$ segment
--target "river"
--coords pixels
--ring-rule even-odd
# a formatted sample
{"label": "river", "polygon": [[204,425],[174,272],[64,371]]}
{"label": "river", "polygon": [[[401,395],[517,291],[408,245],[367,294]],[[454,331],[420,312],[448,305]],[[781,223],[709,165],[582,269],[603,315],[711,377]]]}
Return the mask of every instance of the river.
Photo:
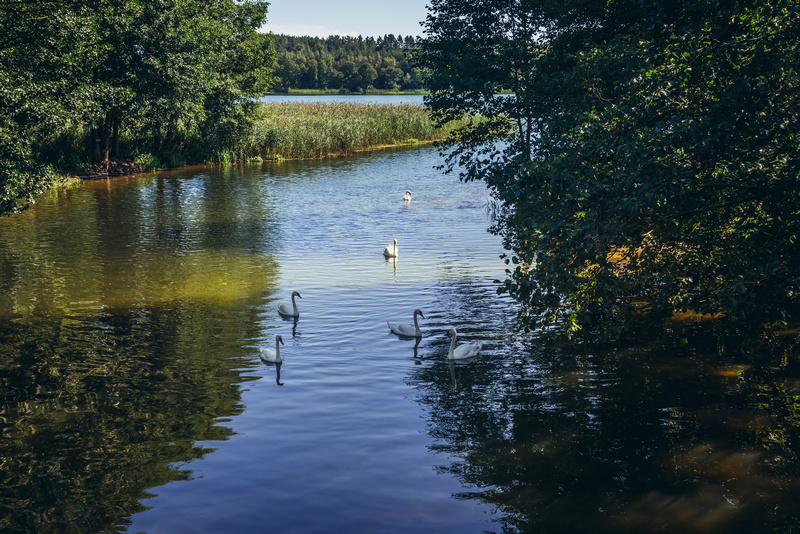
{"label": "river", "polygon": [[[0,220],[0,377],[2,381],[0,528],[3,532],[341,532],[364,533],[603,532],[792,532],[800,522],[797,454],[800,450],[800,367],[795,356],[767,362],[741,353],[721,356],[700,337],[682,344],[666,341],[630,348],[549,349],[536,335],[515,331],[516,304],[495,291],[504,271],[500,238],[488,232],[487,189],[435,171],[440,158],[430,146],[386,150],[345,159],[194,168],[90,182],[46,195],[27,212]],[[446,359],[452,326],[462,342],[484,342],[478,358],[451,366]],[[411,322],[414,308],[422,309],[420,341],[391,334],[386,321]],[[283,338],[281,366],[262,362],[259,349],[274,346],[276,334]],[[283,319],[276,310],[298,290],[299,319]],[[381,252],[396,238],[400,257],[387,261]]]}

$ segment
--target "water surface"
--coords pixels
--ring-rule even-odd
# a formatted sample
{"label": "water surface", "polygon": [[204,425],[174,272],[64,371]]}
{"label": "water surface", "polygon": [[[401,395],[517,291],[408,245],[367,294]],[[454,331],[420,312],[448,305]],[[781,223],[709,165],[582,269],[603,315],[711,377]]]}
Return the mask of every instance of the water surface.
{"label": "water surface", "polygon": [[[204,167],[92,182],[47,196],[24,214],[0,220],[0,374],[2,381],[0,530],[11,532],[421,532],[793,532],[800,518],[797,454],[800,443],[800,371],[794,351],[776,362],[738,353],[720,356],[700,338],[617,349],[549,350],[537,337],[514,331],[515,304],[497,293],[494,280],[503,277],[502,246],[488,231],[487,190],[479,183],[464,184],[433,169],[440,160],[432,148],[418,147],[377,152],[346,159],[243,166]],[[484,341],[484,350],[476,360],[448,365],[449,327],[465,341]],[[386,320],[410,322],[414,308],[423,309],[422,340],[399,338],[388,331]],[[276,307],[296,289],[302,296],[298,321],[280,318]],[[281,366],[261,362],[258,348],[272,346],[278,333],[285,341]],[[396,237],[400,258],[386,262],[381,250]]]}
{"label": "water surface", "polygon": [[352,94],[350,95],[330,95],[275,94],[262,97],[260,102],[271,103],[304,102],[319,103],[353,103],[390,105],[409,104],[424,105],[424,96],[420,94],[397,94],[375,95]]}

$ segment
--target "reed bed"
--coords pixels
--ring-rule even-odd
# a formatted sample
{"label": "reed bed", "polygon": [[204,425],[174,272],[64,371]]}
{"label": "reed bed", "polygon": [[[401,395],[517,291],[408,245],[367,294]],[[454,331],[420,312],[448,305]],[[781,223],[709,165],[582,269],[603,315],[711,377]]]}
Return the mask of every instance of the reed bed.
{"label": "reed bed", "polygon": [[445,138],[455,124],[447,125],[443,128],[436,128],[428,110],[422,106],[410,104],[390,105],[343,103],[271,103],[263,105],[256,120],[241,145],[241,158],[246,159],[309,159],[340,155],[344,156],[376,147],[432,141]]}

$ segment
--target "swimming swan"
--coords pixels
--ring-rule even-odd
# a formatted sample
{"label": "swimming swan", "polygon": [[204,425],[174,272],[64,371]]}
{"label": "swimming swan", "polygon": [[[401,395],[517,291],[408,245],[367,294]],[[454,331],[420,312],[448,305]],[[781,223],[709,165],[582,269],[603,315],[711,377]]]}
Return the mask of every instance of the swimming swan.
{"label": "swimming swan", "polygon": [[282,359],[280,353],[279,345],[284,343],[280,335],[276,335],[276,347],[274,350],[270,348],[260,348],[260,356],[263,361],[269,363],[278,363],[282,362]]}
{"label": "swimming swan", "polygon": [[478,343],[466,343],[462,344],[457,347],[455,346],[456,342],[457,333],[455,328],[451,328],[446,332],[453,335],[448,354],[448,359],[453,360],[458,360],[471,358],[477,355],[482,348],[483,344],[482,342]]}
{"label": "swimming swan", "polygon": [[412,195],[410,190],[407,190],[404,196],[404,200],[407,202],[410,202],[412,198]]}
{"label": "swimming swan", "polygon": [[390,322],[386,322],[388,326],[393,333],[404,336],[421,338],[422,333],[418,326],[417,315],[424,317],[423,312],[419,309],[415,309],[413,313],[413,326],[410,324],[398,324]]}
{"label": "swimming swan", "polygon": [[299,317],[299,311],[295,301],[295,297],[302,298],[300,294],[296,291],[294,291],[291,296],[292,302],[290,306],[288,303],[280,303],[278,310],[279,314],[290,317]]}
{"label": "swimming swan", "polygon": [[393,244],[392,246],[388,246],[384,249],[383,253],[386,258],[395,258],[398,256],[397,241],[396,239],[393,240]]}

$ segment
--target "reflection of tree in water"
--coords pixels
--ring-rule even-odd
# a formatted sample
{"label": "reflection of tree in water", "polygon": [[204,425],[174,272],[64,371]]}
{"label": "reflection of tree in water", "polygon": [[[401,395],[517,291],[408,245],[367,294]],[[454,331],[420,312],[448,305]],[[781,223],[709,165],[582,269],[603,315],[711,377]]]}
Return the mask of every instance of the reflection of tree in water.
{"label": "reflection of tree in water", "polygon": [[[88,319],[45,317],[18,322],[4,321],[0,326],[0,375],[2,379],[2,412],[0,450],[3,480],[0,498],[0,529],[4,532],[91,532],[115,530],[125,525],[127,516],[144,509],[138,501],[145,497],[145,489],[190,477],[190,471],[180,469],[176,464],[196,459],[213,450],[196,445],[197,441],[227,440],[232,430],[217,423],[242,411],[238,386],[245,379],[232,369],[244,367],[242,362],[231,362],[230,355],[237,340],[216,326],[232,311],[206,307],[152,309]],[[255,324],[254,318],[241,318],[243,324]]]}
{"label": "reflection of tree in water", "polygon": [[[483,354],[472,363],[454,366],[459,388],[452,389],[445,337],[435,338],[427,351],[438,356],[413,369],[409,382],[419,390],[419,401],[428,408],[435,450],[449,453],[453,460],[439,470],[457,477],[466,487],[456,498],[480,500],[497,508],[504,532],[786,532],[800,520],[800,474],[795,460],[800,449],[800,366],[796,362],[775,372],[758,372],[757,368],[714,359],[712,351],[701,356],[697,343],[681,348],[659,346],[600,353],[567,352],[539,348],[536,338],[508,335],[497,337],[498,332],[508,332],[501,323]],[[446,294],[445,301],[465,296],[464,305],[454,306],[463,321],[479,321],[482,289],[462,286]]]}

